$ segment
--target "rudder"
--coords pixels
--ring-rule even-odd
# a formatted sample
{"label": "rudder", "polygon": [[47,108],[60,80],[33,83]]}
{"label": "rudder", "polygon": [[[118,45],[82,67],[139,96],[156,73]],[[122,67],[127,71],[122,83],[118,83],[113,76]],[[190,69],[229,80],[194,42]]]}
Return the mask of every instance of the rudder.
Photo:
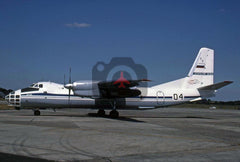
{"label": "rudder", "polygon": [[207,48],[201,48],[193,64],[191,69],[188,74],[187,85],[186,89],[187,88],[196,88],[213,84],[214,80],[214,50]]}

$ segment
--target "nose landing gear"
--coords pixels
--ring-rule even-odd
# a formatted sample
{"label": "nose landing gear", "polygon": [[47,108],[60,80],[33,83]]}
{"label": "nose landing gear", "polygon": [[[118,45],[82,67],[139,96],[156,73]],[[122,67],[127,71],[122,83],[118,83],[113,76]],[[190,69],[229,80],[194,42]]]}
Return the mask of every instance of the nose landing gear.
{"label": "nose landing gear", "polygon": [[40,116],[41,112],[40,114],[40,110],[34,110],[34,115],[36,116]]}

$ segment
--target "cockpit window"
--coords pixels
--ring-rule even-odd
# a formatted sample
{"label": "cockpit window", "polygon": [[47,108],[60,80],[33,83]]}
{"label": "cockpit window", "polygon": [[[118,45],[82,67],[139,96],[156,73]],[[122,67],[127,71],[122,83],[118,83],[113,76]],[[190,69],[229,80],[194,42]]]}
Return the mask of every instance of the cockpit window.
{"label": "cockpit window", "polygon": [[38,84],[36,84],[32,87],[37,88],[38,88]]}
{"label": "cockpit window", "polygon": [[33,83],[33,84],[28,87],[34,87],[35,83]]}
{"label": "cockpit window", "polygon": [[43,84],[39,84],[39,88],[43,88]]}

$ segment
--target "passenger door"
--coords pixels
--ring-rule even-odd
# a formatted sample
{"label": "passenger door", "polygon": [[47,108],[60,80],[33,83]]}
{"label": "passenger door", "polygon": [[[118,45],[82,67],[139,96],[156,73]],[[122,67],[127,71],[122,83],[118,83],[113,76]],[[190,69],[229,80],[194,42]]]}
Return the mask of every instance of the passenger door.
{"label": "passenger door", "polygon": [[165,96],[163,91],[157,91],[156,94],[157,104],[160,105],[164,105],[165,100]]}

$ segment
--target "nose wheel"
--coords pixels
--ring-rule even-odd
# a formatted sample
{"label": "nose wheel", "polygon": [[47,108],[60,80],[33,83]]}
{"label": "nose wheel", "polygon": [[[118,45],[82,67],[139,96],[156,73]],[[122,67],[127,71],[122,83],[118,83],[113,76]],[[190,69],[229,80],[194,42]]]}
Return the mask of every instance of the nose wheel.
{"label": "nose wheel", "polygon": [[40,116],[41,112],[40,114],[40,110],[34,110],[34,115],[36,116]]}

